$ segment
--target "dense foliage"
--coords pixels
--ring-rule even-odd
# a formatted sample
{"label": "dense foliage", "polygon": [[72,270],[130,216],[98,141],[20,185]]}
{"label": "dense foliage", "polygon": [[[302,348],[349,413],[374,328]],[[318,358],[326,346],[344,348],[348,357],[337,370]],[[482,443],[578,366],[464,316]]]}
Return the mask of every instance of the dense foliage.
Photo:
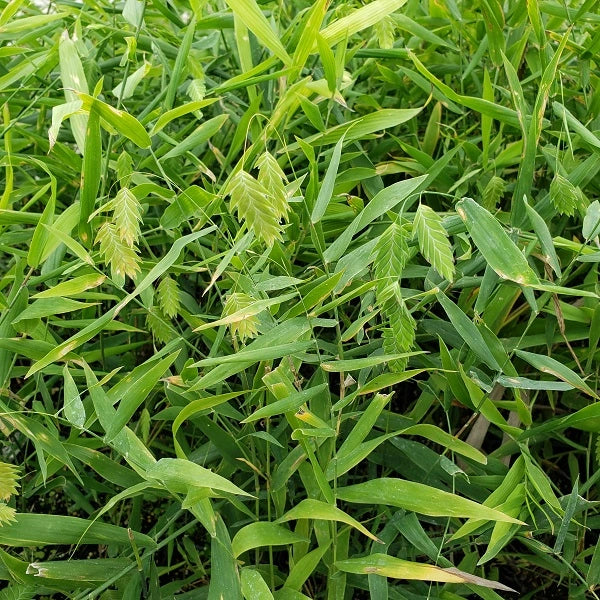
{"label": "dense foliage", "polygon": [[600,217],[600,16],[598,0],[288,0],[196,0],[54,1],[0,0],[0,263],[0,546],[0,599],[55,598],[154,599],[440,599],[513,597],[510,587],[526,598],[596,598],[600,575],[598,344],[600,336],[598,277]]}

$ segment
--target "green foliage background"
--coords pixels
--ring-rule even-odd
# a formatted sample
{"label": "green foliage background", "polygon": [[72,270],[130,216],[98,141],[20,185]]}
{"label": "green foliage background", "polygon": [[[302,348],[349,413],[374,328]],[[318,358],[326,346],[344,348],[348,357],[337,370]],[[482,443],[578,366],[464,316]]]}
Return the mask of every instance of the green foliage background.
{"label": "green foliage background", "polygon": [[0,598],[280,599],[498,599],[519,591],[522,598],[596,598],[600,575],[597,433],[600,429],[598,396],[600,172],[600,13],[597,0],[443,0],[281,0],[141,0],[32,3],[0,0],[1,193],[0,198],[0,546]]}

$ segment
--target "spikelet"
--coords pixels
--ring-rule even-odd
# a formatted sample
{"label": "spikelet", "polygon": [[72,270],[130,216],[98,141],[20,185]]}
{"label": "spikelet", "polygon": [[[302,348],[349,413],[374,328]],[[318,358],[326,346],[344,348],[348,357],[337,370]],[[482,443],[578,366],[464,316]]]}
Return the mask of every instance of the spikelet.
{"label": "spikelet", "polygon": [[38,595],[36,588],[27,584],[11,583],[0,592],[0,600],[34,600]]}
{"label": "spikelet", "polygon": [[178,315],[180,307],[179,288],[177,282],[169,276],[163,278],[158,287],[158,299],[161,310],[166,315],[172,318],[176,317]]}
{"label": "spikelet", "polygon": [[203,79],[196,78],[191,81],[187,89],[187,93],[192,101],[199,101],[203,100],[206,93],[206,87],[205,83]]}
{"label": "spikelet", "polygon": [[481,205],[489,211],[492,212],[496,209],[498,204],[504,193],[505,189],[505,182],[501,177],[493,176],[489,181],[482,193]]}
{"label": "spikelet", "polygon": [[133,248],[141,234],[140,228],[141,216],[141,206],[135,195],[126,187],[121,188],[112,202],[113,212],[113,218],[117,231],[122,242],[126,244],[129,248]]}
{"label": "spikelet", "polygon": [[123,243],[115,225],[109,222],[105,222],[100,228],[97,234],[96,243],[100,245],[100,252],[105,263],[110,265],[113,274],[120,276],[127,276],[134,278],[139,269],[139,258],[136,253],[134,248]]}
{"label": "spikelet", "polygon": [[454,261],[452,247],[448,238],[448,234],[442,224],[442,219],[433,209],[426,205],[420,203],[415,216],[413,225],[414,227],[413,236],[418,237],[419,247],[421,252],[425,258],[436,270],[440,275],[449,281],[452,281],[454,276]]}
{"label": "spikelet", "polygon": [[271,195],[273,209],[279,220],[286,217],[289,211],[289,205],[287,201],[285,185],[287,178],[274,156],[268,152],[264,152],[256,163],[259,170],[258,177],[258,181]]}
{"label": "spikelet", "polygon": [[0,462],[0,500],[8,500],[11,496],[17,492],[17,487],[19,486],[18,481],[19,476],[17,467],[11,464],[3,462]]}
{"label": "spikelet", "polygon": [[[383,311],[388,317],[388,327],[383,330],[383,347],[386,354],[398,354],[408,352],[412,349],[415,340],[416,328],[416,323],[404,301],[400,294],[400,287],[397,282],[393,287],[393,295],[384,305]],[[392,371],[401,372],[405,369],[407,362],[407,358],[390,361],[389,366]]]}
{"label": "spikelet", "polygon": [[[17,492],[19,474],[17,469],[14,465],[0,461],[0,500],[9,500],[11,496]],[[0,502],[0,527],[16,520],[16,513],[15,509],[9,506],[4,502]]]}
{"label": "spikelet", "polygon": [[554,178],[551,183],[550,188],[550,199],[557,212],[569,216],[573,216],[580,201],[578,189],[573,184],[560,174],[556,173]]}
{"label": "spikelet", "polygon": [[163,344],[167,343],[173,339],[174,333],[168,325],[168,319],[158,307],[153,307],[146,313],[146,323],[152,334],[155,340]]}
{"label": "spikelet", "polygon": [[270,247],[277,240],[281,240],[280,212],[275,206],[276,202],[268,190],[250,174],[244,171],[239,171],[232,178],[227,191],[230,197],[230,212],[237,211],[238,219],[246,224],[247,228],[253,231],[256,236],[264,241]]}
{"label": "spikelet", "polygon": [[203,100],[206,94],[206,84],[204,70],[203,70],[199,61],[190,56],[188,59],[188,65],[190,68],[190,75],[192,78],[187,88],[186,92],[192,101],[199,101]]}
{"label": "spikelet", "polygon": [[[230,330],[232,337],[237,337],[243,342],[246,338],[254,338],[258,331],[258,318],[254,315],[248,315],[229,324]],[[254,303],[256,300],[249,295],[244,293],[231,293],[226,300],[223,311],[223,318],[230,316],[247,307]]]}
{"label": "spikelet", "polygon": [[389,16],[386,16],[375,24],[374,28],[378,39],[379,47],[383,49],[388,49],[392,48],[395,40],[395,31],[396,27],[393,18]]}
{"label": "spikelet", "polygon": [[139,423],[139,429],[141,434],[141,438],[144,444],[147,444],[150,436],[151,420],[151,416],[147,408],[144,408],[140,416]]}
{"label": "spikelet", "polygon": [[381,234],[374,248],[374,272],[377,283],[377,297],[379,302],[385,301],[386,288],[398,281],[409,257],[408,241],[409,237],[406,227],[394,222]]}
{"label": "spikelet", "polygon": [[[374,251],[375,257],[374,272],[377,280],[376,295],[383,316],[387,321],[387,326],[383,331],[383,347],[386,354],[399,354],[409,351],[414,344],[416,324],[407,307],[401,295],[400,280],[403,270],[410,256],[408,241],[410,239],[409,224],[401,225],[397,222],[393,222],[384,232],[377,241]],[[400,359],[389,362],[389,369],[396,372],[403,371],[407,363],[407,359]]]}
{"label": "spikelet", "polygon": [[4,503],[0,502],[0,526],[16,521],[16,510]]}
{"label": "spikelet", "polygon": [[133,171],[132,166],[132,159],[130,155],[124,150],[119,156],[116,164],[117,178],[121,186],[124,187],[128,186]]}

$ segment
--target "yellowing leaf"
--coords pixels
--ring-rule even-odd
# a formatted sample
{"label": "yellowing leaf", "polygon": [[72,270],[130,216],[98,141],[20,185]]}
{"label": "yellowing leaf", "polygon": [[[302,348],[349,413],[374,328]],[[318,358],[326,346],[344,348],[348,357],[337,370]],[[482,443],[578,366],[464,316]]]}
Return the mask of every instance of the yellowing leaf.
{"label": "yellowing leaf", "polygon": [[362,558],[337,561],[335,566],[342,571],[351,573],[369,575],[378,575],[391,578],[452,583],[466,583],[478,585],[488,588],[514,592],[514,590],[500,583],[484,579],[459,570],[455,568],[444,568],[433,565],[426,564],[403,560],[384,554],[371,554]]}

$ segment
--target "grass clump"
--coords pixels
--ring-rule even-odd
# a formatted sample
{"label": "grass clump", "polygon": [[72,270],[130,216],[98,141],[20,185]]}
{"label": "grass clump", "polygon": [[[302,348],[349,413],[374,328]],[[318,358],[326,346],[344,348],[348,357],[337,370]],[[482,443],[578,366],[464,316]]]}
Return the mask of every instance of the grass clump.
{"label": "grass clump", "polygon": [[1,197],[0,202],[0,428],[3,440],[0,470],[0,599],[25,598],[391,599],[501,598],[517,590],[523,598],[596,598],[600,575],[598,492],[598,368],[599,155],[598,2],[481,2],[200,0],[38,3],[0,0]]}

